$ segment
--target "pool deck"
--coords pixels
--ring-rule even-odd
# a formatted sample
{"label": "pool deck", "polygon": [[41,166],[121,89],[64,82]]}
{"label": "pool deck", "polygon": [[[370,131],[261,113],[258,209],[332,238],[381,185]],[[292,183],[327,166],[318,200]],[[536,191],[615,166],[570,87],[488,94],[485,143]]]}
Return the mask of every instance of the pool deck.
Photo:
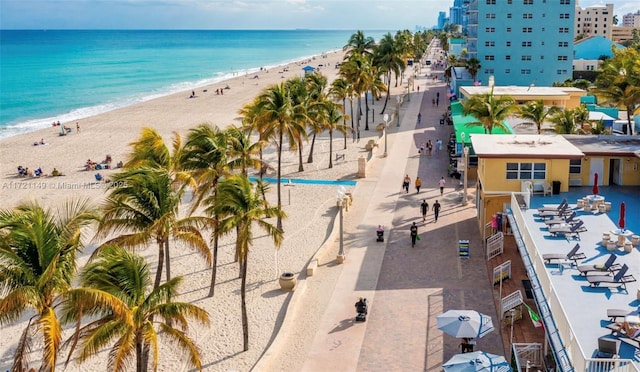
{"label": "pool deck", "polygon": [[[626,207],[626,228],[636,234],[640,233],[640,187],[600,187],[600,194],[613,204],[611,211],[602,214],[585,212],[576,208],[576,200],[591,193],[589,187],[571,188],[569,192],[547,197],[535,196],[531,198],[531,208],[525,211],[525,224],[533,239],[538,254],[557,253],[567,253],[576,243],[580,243],[580,249],[587,257],[578,264],[602,264],[612,253],[617,256],[616,263],[629,265],[627,275],[631,274],[636,280],[640,280],[640,250],[635,246],[629,254],[619,247],[611,253],[601,244],[602,233],[618,229],[620,202],[625,201]],[[606,315],[607,309],[626,309],[630,311],[638,311],[640,303],[636,297],[640,282],[628,283],[626,292],[622,287],[604,286],[594,288],[589,286],[587,279],[574,268],[563,267],[554,263],[546,265],[545,269],[550,278],[553,291],[557,294],[583,355],[587,358],[597,356],[597,338],[609,335],[610,331],[603,327],[610,323]],[[577,214],[576,218],[583,220],[587,231],[579,234],[579,239],[551,236],[547,227],[538,216],[537,208],[543,205],[558,205],[565,197]],[[640,349],[627,343],[622,336],[621,341],[620,358],[633,360],[640,368]],[[539,271],[537,275],[546,275]]]}

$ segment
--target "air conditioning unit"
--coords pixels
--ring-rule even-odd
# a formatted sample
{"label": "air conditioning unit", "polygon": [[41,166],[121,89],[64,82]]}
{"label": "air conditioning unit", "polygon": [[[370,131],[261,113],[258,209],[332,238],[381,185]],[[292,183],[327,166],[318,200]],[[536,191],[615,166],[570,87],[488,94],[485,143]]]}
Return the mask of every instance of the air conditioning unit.
{"label": "air conditioning unit", "polygon": [[578,178],[570,178],[569,181],[569,186],[582,186],[582,179]]}

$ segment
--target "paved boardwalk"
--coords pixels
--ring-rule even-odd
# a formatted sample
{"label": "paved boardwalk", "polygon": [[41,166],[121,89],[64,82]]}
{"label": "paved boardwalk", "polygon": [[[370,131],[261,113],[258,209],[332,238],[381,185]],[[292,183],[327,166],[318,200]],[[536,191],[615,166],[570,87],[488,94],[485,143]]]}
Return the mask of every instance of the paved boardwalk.
{"label": "paved boardwalk", "polygon": [[[492,316],[499,324],[492,298],[494,290],[489,283],[481,236],[478,230],[472,192],[467,207],[461,204],[461,188],[458,181],[445,177],[447,184],[441,197],[437,181],[447,172],[448,156],[445,147],[452,127],[438,124],[446,106],[443,102],[446,95],[444,86],[432,86],[415,95],[407,106],[400,128],[393,128],[389,135],[389,155],[379,173],[368,177],[368,193],[359,198],[356,188],[356,201],[369,203],[357,228],[348,239],[347,259],[325,311],[302,370],[373,371],[382,370],[415,371],[440,370],[442,363],[458,352],[458,341],[436,329],[435,317],[448,309],[475,309]],[[497,354],[505,353],[500,332],[493,332],[478,342],[478,349]],[[369,302],[369,315],[366,323],[354,323],[354,304],[358,296],[366,296]],[[418,207],[423,198],[432,206],[437,198],[443,206],[437,223],[431,210],[426,223],[422,222]],[[433,143],[439,138],[445,143],[443,152],[418,156],[419,144],[431,139]],[[400,187],[405,173],[414,180],[417,174],[423,179],[423,188],[418,195],[412,186],[407,194]],[[471,244],[470,259],[458,258],[457,243],[459,239],[469,239]],[[422,239],[412,249],[409,236],[409,225],[416,221]],[[375,243],[375,228],[379,223],[386,227],[386,243]],[[433,107],[431,101],[436,92],[440,92],[440,107]],[[419,111],[422,115],[421,125],[415,120]]]}

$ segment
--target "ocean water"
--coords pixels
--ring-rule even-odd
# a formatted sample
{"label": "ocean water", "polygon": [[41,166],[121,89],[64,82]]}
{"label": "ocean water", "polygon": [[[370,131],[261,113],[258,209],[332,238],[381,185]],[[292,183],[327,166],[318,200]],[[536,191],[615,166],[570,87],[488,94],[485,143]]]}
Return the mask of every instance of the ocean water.
{"label": "ocean water", "polygon": [[[71,121],[180,91],[188,90],[220,81],[237,74],[247,73],[342,48],[355,31],[283,30],[167,30],[0,30],[0,138],[6,137],[50,126],[53,121]],[[365,35],[379,39],[387,31],[366,31]]]}

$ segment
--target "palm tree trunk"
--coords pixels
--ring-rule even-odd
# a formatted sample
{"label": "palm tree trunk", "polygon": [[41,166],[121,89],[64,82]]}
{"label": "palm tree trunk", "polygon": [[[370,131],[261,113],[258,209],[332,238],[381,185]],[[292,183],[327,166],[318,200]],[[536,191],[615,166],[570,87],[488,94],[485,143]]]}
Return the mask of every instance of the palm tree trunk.
{"label": "palm tree trunk", "polygon": [[343,125],[346,126],[346,98],[343,98],[343,104],[342,108],[343,118]]}
{"label": "palm tree trunk", "polygon": [[302,158],[302,147],[303,149],[302,143],[302,139],[300,139],[300,141],[298,144],[298,149],[299,165],[298,172],[303,172],[304,170]]}
{"label": "palm tree trunk", "polygon": [[346,150],[347,148],[347,135],[345,131],[344,138],[344,148],[342,148]]}
{"label": "palm tree trunk", "polygon": [[161,241],[158,241],[158,250],[159,248],[158,257],[158,265],[157,269],[153,288],[154,290],[160,286],[164,260],[164,248],[163,241],[159,240]]}
{"label": "palm tree trunk", "polygon": [[389,82],[387,85],[387,92],[383,108],[380,114],[384,114],[385,111],[389,100],[390,92],[390,84],[391,74],[389,71],[388,78]]}
{"label": "palm tree trunk", "polygon": [[332,161],[332,147],[333,149],[332,142],[332,136],[333,130],[329,130],[330,146],[329,163],[328,169],[329,167],[329,169],[333,168]]}
{"label": "palm tree trunk", "polygon": [[313,156],[315,141],[316,137],[316,133],[314,133],[312,138],[312,142],[310,148],[309,157],[308,155],[307,163],[313,163]]}
{"label": "palm tree trunk", "polygon": [[169,239],[167,236],[164,243],[165,247],[165,251],[166,279],[167,282],[171,279],[170,268]]}
{"label": "palm tree trunk", "polygon": [[365,109],[366,107],[365,116],[365,130],[369,131],[369,123],[368,118],[369,120],[369,107],[368,100],[366,96],[366,91],[365,94]]}
{"label": "palm tree trunk", "polygon": [[[216,233],[213,238],[213,242],[212,263],[212,269],[210,287],[208,297],[212,297],[214,296],[217,271],[217,265],[218,243],[218,237]],[[217,230],[217,216],[215,219],[216,227]]]}
{"label": "palm tree trunk", "polygon": [[[280,211],[282,209],[281,192],[281,163],[282,149],[283,133],[281,128],[279,131],[279,141],[278,145],[277,168],[277,206]],[[282,219],[280,215],[278,215],[277,220],[277,228],[282,231]]]}
{"label": "palm tree trunk", "polygon": [[246,304],[246,286],[247,270],[248,254],[248,250],[245,250],[245,256],[242,261],[241,268],[242,266],[241,292],[241,316],[242,320],[243,340],[244,346],[243,350],[248,352],[249,346],[249,337],[248,320]]}

